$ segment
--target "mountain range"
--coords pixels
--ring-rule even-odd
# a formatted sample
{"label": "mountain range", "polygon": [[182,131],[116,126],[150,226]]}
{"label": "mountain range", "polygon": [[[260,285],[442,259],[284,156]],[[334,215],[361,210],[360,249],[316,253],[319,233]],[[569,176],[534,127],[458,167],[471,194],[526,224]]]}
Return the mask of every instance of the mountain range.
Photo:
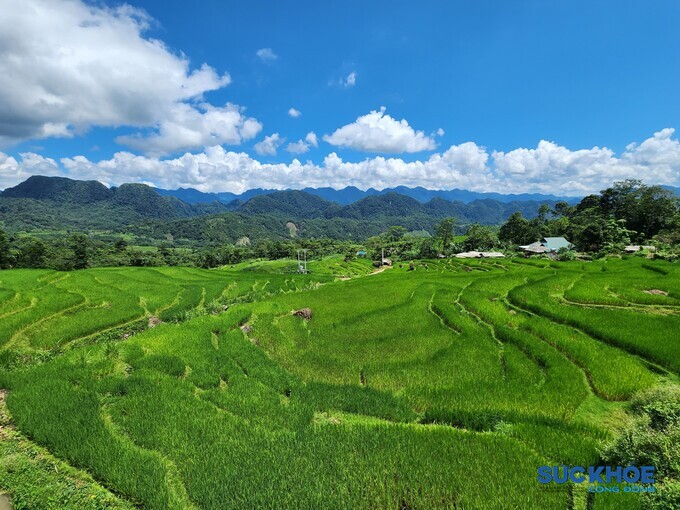
{"label": "mountain range", "polygon": [[[440,198],[450,201],[459,201],[465,203],[480,199],[490,199],[505,203],[516,201],[565,201],[569,203],[577,203],[581,197],[569,197],[541,194],[509,194],[476,192],[462,189],[442,190],[432,190],[421,187],[412,187],[401,186],[379,190],[372,188],[362,190],[353,186],[349,186],[338,190],[329,187],[313,188],[306,188],[299,190],[342,205],[348,205],[366,197],[396,193],[413,198],[422,203],[428,202],[434,198]],[[290,190],[260,189],[252,189],[239,194],[228,192],[202,192],[193,188],[179,188],[175,190],[170,190],[155,188],[160,195],[176,197],[190,204],[207,203],[218,201],[228,204],[236,201],[245,202],[258,195],[266,195],[279,191],[292,191]]]}
{"label": "mountain range", "polygon": [[126,184],[110,188],[97,181],[82,181],[59,177],[32,176],[25,181],[0,193],[0,221],[7,230],[52,234],[67,231],[84,231],[120,234],[130,233],[155,239],[184,239],[190,242],[203,243],[234,242],[242,237],[284,239],[295,236],[361,239],[378,234],[395,225],[401,225],[411,231],[433,231],[435,223],[446,217],[455,217],[459,226],[475,223],[499,225],[517,210],[529,219],[535,217],[540,204],[554,205],[559,197],[544,195],[511,195],[483,194],[462,190],[443,191],[401,187],[383,191],[370,190],[364,191],[350,187],[340,190],[326,188],[299,190],[253,190],[239,195],[203,193],[194,189],[161,190],[142,184]]}

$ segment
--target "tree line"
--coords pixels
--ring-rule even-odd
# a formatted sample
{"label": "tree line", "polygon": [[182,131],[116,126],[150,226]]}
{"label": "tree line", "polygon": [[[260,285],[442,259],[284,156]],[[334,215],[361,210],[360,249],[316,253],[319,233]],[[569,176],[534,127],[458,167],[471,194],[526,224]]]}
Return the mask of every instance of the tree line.
{"label": "tree line", "polygon": [[402,226],[392,226],[380,235],[370,237],[360,242],[325,238],[280,240],[261,239],[251,245],[246,237],[243,242],[189,247],[175,246],[171,240],[152,247],[131,246],[124,236],[108,240],[94,239],[82,233],[44,238],[32,236],[12,236],[0,228],[0,268],[43,268],[70,270],[96,266],[148,266],[181,265],[208,268],[234,264],[256,258],[273,259],[294,258],[298,249],[307,249],[311,258],[340,253],[347,259],[356,257],[358,251],[365,251],[368,258],[378,260],[383,254],[401,260],[435,258],[469,250],[486,251],[496,249],[514,252],[518,246],[532,243],[544,237],[566,237],[579,252],[608,253],[620,251],[628,244],[655,244],[659,254],[672,259],[680,257],[680,204],[677,195],[658,186],[648,186],[637,180],[620,181],[597,194],[587,196],[574,206],[560,201],[552,207],[542,204],[535,219],[528,220],[519,212],[514,213],[500,228],[477,224],[461,228],[455,218],[445,218],[434,227],[433,231],[409,231]]}

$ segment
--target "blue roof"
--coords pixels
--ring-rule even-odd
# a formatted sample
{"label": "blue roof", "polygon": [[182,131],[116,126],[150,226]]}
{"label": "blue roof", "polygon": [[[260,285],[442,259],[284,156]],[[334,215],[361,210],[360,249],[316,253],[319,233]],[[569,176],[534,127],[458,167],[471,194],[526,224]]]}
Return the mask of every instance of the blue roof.
{"label": "blue roof", "polygon": [[553,251],[557,251],[561,248],[569,248],[573,246],[568,240],[563,237],[546,237],[542,239],[541,244],[546,247],[546,251],[552,252]]}

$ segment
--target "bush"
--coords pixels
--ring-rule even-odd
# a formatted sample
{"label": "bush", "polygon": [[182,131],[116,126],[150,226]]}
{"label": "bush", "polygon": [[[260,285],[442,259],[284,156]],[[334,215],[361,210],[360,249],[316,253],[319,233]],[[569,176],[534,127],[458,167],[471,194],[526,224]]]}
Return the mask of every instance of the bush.
{"label": "bush", "polygon": [[641,415],[647,415],[650,420],[650,427],[656,430],[665,430],[675,425],[680,425],[680,386],[672,385],[664,385],[642,393],[635,395],[631,402],[633,411]]}
{"label": "bush", "polygon": [[576,259],[576,252],[567,248],[564,247],[559,249],[557,253],[557,257],[559,261],[571,261]]}
{"label": "bush", "polygon": [[656,492],[644,494],[643,507],[655,509],[680,509],[680,484],[677,480],[680,473],[680,386],[667,385],[655,388],[634,396],[631,402],[633,410],[639,417],[635,423],[627,429],[601,452],[603,460],[608,463],[623,465],[651,465],[656,467],[655,486]]}

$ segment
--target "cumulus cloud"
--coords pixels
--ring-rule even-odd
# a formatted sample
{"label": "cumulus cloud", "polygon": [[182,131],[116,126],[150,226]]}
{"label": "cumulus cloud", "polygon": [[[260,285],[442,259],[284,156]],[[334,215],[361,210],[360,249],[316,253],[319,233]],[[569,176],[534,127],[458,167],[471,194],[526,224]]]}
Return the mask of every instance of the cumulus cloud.
{"label": "cumulus cloud", "polygon": [[303,154],[309,151],[311,147],[318,147],[318,138],[314,132],[310,132],[306,135],[305,140],[301,139],[296,142],[292,142],[288,144],[285,150],[292,154]]}
{"label": "cumulus cloud", "polygon": [[254,145],[254,148],[257,153],[261,155],[269,155],[271,156],[276,155],[278,147],[285,142],[285,138],[280,137],[279,133],[274,133],[274,134],[267,136],[261,141]]}
{"label": "cumulus cloud", "polygon": [[571,194],[579,195],[597,191],[609,185],[615,180],[638,178],[651,183],[661,183],[678,185],[680,178],[680,144],[677,139],[672,139],[673,129],[668,128],[660,131],[640,144],[629,144],[619,158],[610,149],[597,147],[573,151],[556,143],[542,140],[535,149],[520,148],[509,152],[493,152],[495,172],[498,179],[507,183],[508,189],[515,191],[529,189],[544,192],[567,190]]}
{"label": "cumulus cloud", "polygon": [[303,154],[309,151],[309,145],[303,140],[299,140],[296,142],[292,142],[288,144],[285,150],[292,154]]}
{"label": "cumulus cloud", "polygon": [[385,107],[381,107],[380,111],[372,111],[368,114],[358,117],[356,121],[339,128],[333,134],[323,136],[324,141],[332,145],[367,152],[389,153],[393,154],[404,153],[412,153],[427,150],[432,150],[436,148],[436,144],[433,138],[427,135],[422,131],[415,131],[405,119],[398,121],[385,113]]}
{"label": "cumulus cloud", "polygon": [[298,118],[303,114],[298,110],[296,109],[291,107],[288,111],[288,115],[292,118]]}
{"label": "cumulus cloud", "polygon": [[[199,101],[204,93],[222,88],[230,83],[230,75],[221,73],[206,64],[193,69],[185,56],[172,51],[161,41],[147,37],[145,33],[152,21],[144,11],[125,5],[106,7],[98,3],[86,3],[81,0],[2,0],[0,26],[0,144],[7,145],[26,139],[75,136],[94,126],[114,127],[127,126],[142,128],[159,126],[159,133],[155,136],[138,135],[129,139],[139,149],[143,140],[148,140],[154,150],[162,148],[166,151],[188,148],[187,137],[178,137],[179,147],[172,147],[167,134],[182,116],[191,123],[187,128],[200,145],[206,140],[195,132],[214,132],[214,116],[207,107],[195,107],[194,102]],[[197,126],[203,119],[207,126]]]}
{"label": "cumulus cloud", "polygon": [[256,56],[262,61],[268,63],[272,62],[278,59],[278,55],[270,48],[262,48],[256,51]]}
{"label": "cumulus cloud", "polygon": [[206,103],[195,106],[183,103],[174,106],[165,119],[160,122],[157,131],[147,135],[139,134],[116,137],[116,142],[151,155],[161,155],[183,150],[220,144],[238,145],[242,142],[254,138],[262,129],[262,124],[253,118],[247,117],[243,114],[243,109],[235,105],[229,103],[224,107],[216,107]]}
{"label": "cumulus cloud", "polygon": [[5,189],[25,180],[32,175],[39,175],[58,176],[63,174],[63,170],[55,160],[33,153],[23,153],[19,155],[19,160],[0,151],[0,189]]}
{"label": "cumulus cloud", "polygon": [[[400,158],[374,157],[355,162],[345,161],[334,152],[326,156],[321,164],[294,159],[290,164],[273,164],[263,163],[242,152],[228,151],[221,146],[209,147],[198,153],[188,153],[176,158],[166,159],[136,155],[128,152],[118,152],[111,159],[94,162],[82,156],[61,159],[59,163],[30,152],[14,157],[0,153],[0,187],[11,186],[34,174],[61,175],[82,179],[95,179],[112,186],[127,182],[148,182],[162,188],[193,187],[203,191],[228,191],[239,192],[258,187],[279,189],[329,186],[337,188],[353,185],[363,189],[392,187],[401,185],[443,189],[460,188],[508,193],[535,192],[577,196],[599,191],[616,181],[628,178],[639,178],[650,184],[665,184],[680,186],[680,145],[672,129],[665,129],[639,144],[630,144],[618,158],[610,149],[596,147],[573,151],[552,142],[542,141],[533,149],[520,148],[506,153],[494,152],[490,155],[487,149],[471,142],[454,145],[425,159],[406,162]],[[284,142],[277,132],[265,138],[267,150],[274,152]],[[302,142],[312,145],[316,137],[310,132]]]}
{"label": "cumulus cloud", "polygon": [[314,132],[310,132],[306,135],[305,140],[309,145],[314,147],[318,147],[318,140],[317,136]]}

